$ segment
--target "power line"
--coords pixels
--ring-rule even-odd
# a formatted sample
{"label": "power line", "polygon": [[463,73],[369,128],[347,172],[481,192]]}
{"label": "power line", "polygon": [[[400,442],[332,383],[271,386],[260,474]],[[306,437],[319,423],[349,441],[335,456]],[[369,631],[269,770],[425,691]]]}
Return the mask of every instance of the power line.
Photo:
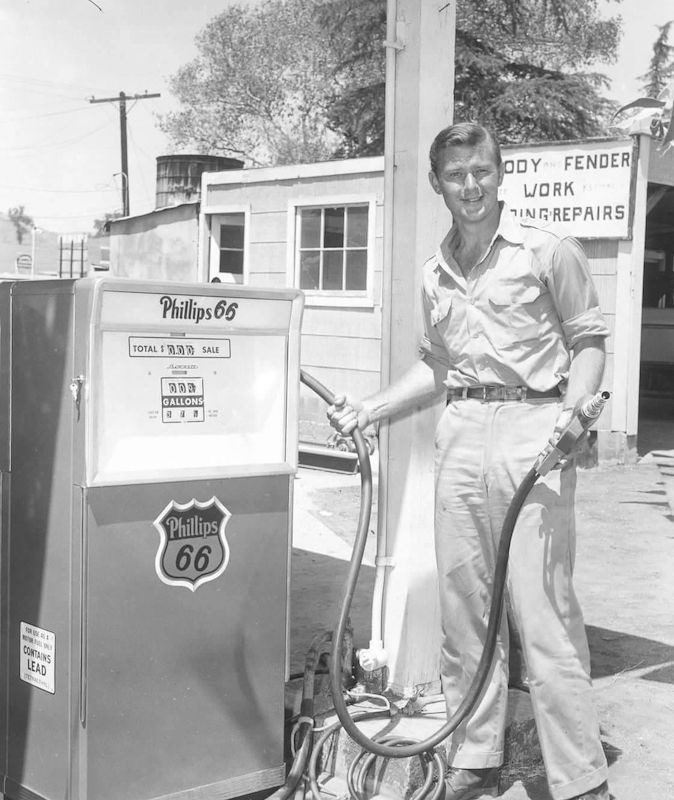
{"label": "power line", "polygon": [[109,186],[105,186],[99,189],[57,189],[38,187],[27,187],[11,185],[4,185],[0,184],[0,188],[20,191],[33,192],[58,193],[61,194],[80,194],[110,192],[117,192],[116,188]]}
{"label": "power line", "polygon": [[5,147],[0,147],[0,151],[9,152],[27,151],[36,150],[42,151],[46,149],[55,149],[79,142],[105,129],[108,125],[103,125],[92,130],[82,135],[60,142],[53,142],[49,141],[30,145],[24,145]]}
{"label": "power line", "polygon": [[66,115],[76,113],[87,110],[87,106],[80,106],[75,108],[59,111],[49,112],[31,116],[24,116],[5,119],[0,119],[0,123],[13,124],[49,117]]}
{"label": "power line", "polygon": [[23,75],[17,75],[9,73],[0,73],[0,80],[10,80],[18,83],[31,84],[44,87],[67,88],[80,91],[103,91],[100,86],[96,87],[90,84],[76,83],[71,83],[60,81],[51,81],[39,78],[35,78]]}
{"label": "power line", "polygon": [[159,93],[148,94],[147,91],[143,94],[128,95],[121,91],[118,97],[98,98],[90,98],[90,103],[98,103],[115,102],[119,103],[121,150],[122,195],[123,216],[128,216],[130,212],[129,195],[129,181],[128,164],[127,141],[127,114],[126,103],[127,99],[140,100],[161,97]]}

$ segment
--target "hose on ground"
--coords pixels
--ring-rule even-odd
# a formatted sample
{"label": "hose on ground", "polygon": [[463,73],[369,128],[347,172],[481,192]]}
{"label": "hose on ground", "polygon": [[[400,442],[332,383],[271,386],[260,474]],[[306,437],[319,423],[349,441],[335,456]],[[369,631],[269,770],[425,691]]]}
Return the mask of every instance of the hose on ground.
{"label": "hose on ground", "polygon": [[[360,468],[361,482],[361,500],[357,532],[337,624],[332,638],[331,675],[331,691],[336,713],[344,729],[353,740],[367,751],[386,758],[410,758],[431,751],[452,733],[469,714],[479,698],[489,676],[501,620],[509,550],[516,521],[521,509],[539,474],[532,466],[515,493],[504,520],[498,551],[485,645],[472,682],[465,696],[453,714],[439,730],[425,740],[412,742],[408,739],[378,741],[367,736],[359,729],[348,712],[344,698],[340,670],[342,643],[348,624],[348,619],[366,544],[372,499],[372,475],[369,454],[361,431],[357,427],[352,433]],[[312,376],[301,369],[300,380],[329,405],[334,404],[335,395]]]}
{"label": "hose on ground", "polygon": [[284,785],[271,795],[267,800],[287,800],[295,791],[304,775],[312,751],[313,741],[314,696],[316,670],[322,656],[330,651],[332,635],[328,631],[314,637],[305,657],[305,664],[298,733],[300,743]]}

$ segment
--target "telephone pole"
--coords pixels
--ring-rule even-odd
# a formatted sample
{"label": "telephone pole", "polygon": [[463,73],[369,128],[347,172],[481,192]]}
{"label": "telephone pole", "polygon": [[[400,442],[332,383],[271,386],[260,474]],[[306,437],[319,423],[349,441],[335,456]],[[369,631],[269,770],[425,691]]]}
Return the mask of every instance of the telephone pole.
{"label": "telephone pole", "polygon": [[160,93],[149,93],[130,95],[120,92],[118,97],[98,98],[90,97],[90,103],[94,103],[115,102],[119,103],[121,147],[122,202],[123,217],[130,215],[129,190],[129,180],[127,146],[127,119],[126,100],[140,100],[160,97]]}

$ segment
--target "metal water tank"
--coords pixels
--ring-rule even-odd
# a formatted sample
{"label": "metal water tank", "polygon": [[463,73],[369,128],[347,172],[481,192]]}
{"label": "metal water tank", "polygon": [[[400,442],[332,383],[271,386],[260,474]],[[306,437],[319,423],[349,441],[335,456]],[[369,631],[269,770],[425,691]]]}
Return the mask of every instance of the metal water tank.
{"label": "metal water tank", "polygon": [[197,155],[167,155],[157,157],[156,202],[156,208],[178,205],[185,202],[196,201],[200,198],[201,177],[202,173],[236,169],[241,169],[244,165],[241,160],[223,156]]}

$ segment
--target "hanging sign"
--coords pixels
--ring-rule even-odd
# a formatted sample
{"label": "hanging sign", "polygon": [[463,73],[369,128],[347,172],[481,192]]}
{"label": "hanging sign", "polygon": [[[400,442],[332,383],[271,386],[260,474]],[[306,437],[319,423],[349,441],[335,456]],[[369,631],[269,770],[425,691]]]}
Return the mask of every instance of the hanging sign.
{"label": "hanging sign", "polygon": [[581,238],[631,238],[632,206],[631,197],[635,164],[637,159],[637,145],[630,140],[592,141],[503,148],[504,177],[499,195],[518,218],[536,223],[560,223],[571,235]]}

